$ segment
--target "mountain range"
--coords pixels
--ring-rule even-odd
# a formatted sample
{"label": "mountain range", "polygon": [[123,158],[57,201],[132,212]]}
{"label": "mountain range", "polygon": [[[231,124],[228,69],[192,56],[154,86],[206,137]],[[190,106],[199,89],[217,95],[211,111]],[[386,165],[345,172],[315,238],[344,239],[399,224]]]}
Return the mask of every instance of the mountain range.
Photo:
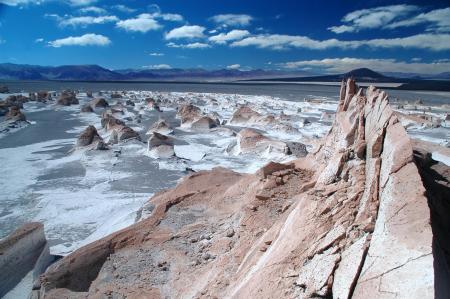
{"label": "mountain range", "polygon": [[164,81],[184,80],[191,81],[226,80],[251,79],[307,75],[307,73],[301,72],[288,72],[256,69],[246,71],[244,70],[230,69],[208,70],[198,68],[188,69],[133,69],[111,70],[95,65],[69,65],[52,67],[50,66],[26,65],[8,63],[0,64],[0,80],[56,80],[79,81]]}
{"label": "mountain range", "polygon": [[359,68],[343,74],[327,75],[318,75],[312,76],[311,73],[273,70],[244,70],[230,69],[208,70],[198,68],[186,69],[132,69],[110,70],[97,65],[80,65],[50,66],[27,65],[4,63],[0,65],[0,80],[46,80],[69,81],[168,81],[201,82],[258,81],[262,80],[272,82],[338,82],[345,78],[352,77],[361,82],[386,83],[402,83],[399,89],[421,89],[445,91],[450,91],[450,72],[433,75],[422,75],[410,73],[380,73],[367,68]]}

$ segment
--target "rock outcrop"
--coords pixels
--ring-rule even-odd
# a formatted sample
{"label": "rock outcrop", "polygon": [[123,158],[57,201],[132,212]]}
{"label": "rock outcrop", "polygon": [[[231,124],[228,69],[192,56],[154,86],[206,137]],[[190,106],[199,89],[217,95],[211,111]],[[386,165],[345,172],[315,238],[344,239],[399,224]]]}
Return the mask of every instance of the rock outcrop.
{"label": "rock outcrop", "polygon": [[111,133],[109,143],[115,144],[124,141],[132,139],[141,140],[141,138],[139,134],[131,128],[125,125],[125,122],[121,120],[116,118],[112,115],[111,116],[111,111],[104,111],[102,115],[101,123],[102,127]]}
{"label": "rock outcrop", "polygon": [[179,107],[176,115],[181,121],[181,125],[184,126],[189,126],[195,121],[202,117],[202,113],[200,108],[191,104],[186,104]]}
{"label": "rock outcrop", "polygon": [[276,123],[275,117],[272,115],[263,115],[255,111],[247,106],[242,106],[234,112],[230,122],[231,125],[247,126],[258,125],[263,125],[261,126],[270,125]]}
{"label": "rock outcrop", "polygon": [[105,108],[109,106],[108,102],[103,98],[96,98],[91,101],[90,104],[93,109],[98,108]]}
{"label": "rock outcrop", "polygon": [[219,124],[217,120],[213,120],[211,117],[205,116],[203,116],[201,117],[193,122],[192,121],[191,127],[192,129],[200,131],[207,131],[218,126]]}
{"label": "rock outcrop", "polygon": [[25,114],[22,113],[19,107],[15,106],[11,106],[8,113],[5,115],[5,119],[9,121],[26,121],[26,117]]}
{"label": "rock outcrop", "polygon": [[77,141],[77,146],[80,147],[89,147],[93,149],[102,150],[104,150],[109,149],[103,140],[103,139],[98,133],[95,127],[91,125],[86,128],[78,138]]}
{"label": "rock outcrop", "polygon": [[266,153],[269,154],[273,153],[278,154],[289,154],[289,148],[285,142],[274,140],[265,136],[261,133],[253,129],[250,129],[242,129],[237,135],[237,142],[235,148],[231,150],[237,154],[259,153],[260,154]]}
{"label": "rock outcrop", "polygon": [[68,90],[62,92],[57,101],[57,104],[60,105],[65,106],[69,106],[77,104],[79,104],[79,102],[76,96],[75,92]]}
{"label": "rock outcrop", "polygon": [[16,285],[19,283],[26,274],[38,266],[37,274],[41,274],[49,264],[51,259],[44,232],[44,226],[40,223],[33,222],[24,224],[8,236],[0,241],[0,297],[2,297]]}
{"label": "rock outcrop", "polygon": [[167,158],[171,157],[175,155],[174,148],[174,141],[171,137],[161,134],[157,132],[153,132],[149,139],[148,140],[148,151],[150,155],[156,158]]}
{"label": "rock outcrop", "polygon": [[165,120],[161,119],[153,124],[152,124],[152,125],[149,129],[146,134],[149,135],[153,134],[155,132],[160,134],[165,135],[173,134],[173,130],[171,127]]}
{"label": "rock outcrop", "polygon": [[[341,86],[339,106],[330,132],[307,157],[298,159],[289,164],[270,163],[255,174],[241,174],[221,168],[195,173],[184,178],[174,189],[158,193],[149,202],[140,222],[75,251],[51,266],[41,278],[40,295],[45,298],[82,297],[145,298],[381,298],[448,298],[448,281],[444,270],[448,268],[448,224],[446,212],[439,209],[448,209],[447,199],[424,188],[440,183],[430,166],[422,175],[433,174],[424,184],[415,163],[411,141],[390,107],[386,93],[370,86],[365,93],[350,79]],[[258,143],[267,141],[259,133],[250,130],[239,133],[242,147],[254,148]],[[437,240],[439,251],[433,250],[433,239]],[[188,109],[188,117],[197,109]],[[431,219],[428,204],[432,203]]]}

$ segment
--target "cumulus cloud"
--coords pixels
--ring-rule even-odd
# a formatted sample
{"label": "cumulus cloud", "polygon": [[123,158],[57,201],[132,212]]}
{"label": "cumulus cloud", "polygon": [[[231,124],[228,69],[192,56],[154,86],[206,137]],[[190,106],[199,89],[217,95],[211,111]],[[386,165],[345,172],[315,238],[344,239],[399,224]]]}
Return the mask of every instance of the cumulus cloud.
{"label": "cumulus cloud", "polygon": [[90,5],[97,2],[97,0],[69,0],[70,4],[74,6],[85,6]]}
{"label": "cumulus cloud", "polygon": [[0,0],[0,4],[2,4],[10,6],[16,6],[32,4],[40,5],[43,1],[33,0]]}
{"label": "cumulus cloud", "polygon": [[149,53],[150,56],[158,56],[156,57],[160,56],[164,56],[166,54],[162,53],[152,52],[154,53]]}
{"label": "cumulus cloud", "polygon": [[250,25],[251,21],[255,20],[252,16],[245,14],[220,14],[214,16],[210,18],[211,21],[219,25],[234,26],[240,26],[242,27]]}
{"label": "cumulus cloud", "polygon": [[145,33],[151,30],[157,30],[163,27],[154,19],[152,17],[150,14],[144,13],[145,14],[141,14],[135,18],[124,20],[122,20],[116,23],[116,26],[125,30],[128,31],[140,32]]}
{"label": "cumulus cloud", "polygon": [[151,65],[145,66],[142,68],[151,69],[159,70],[168,69],[172,69],[172,67],[170,65],[166,64],[158,64],[156,65]]}
{"label": "cumulus cloud", "polygon": [[179,22],[184,20],[183,16],[182,16],[179,14],[169,13],[167,13],[163,14],[159,14],[154,17],[161,18],[166,21],[170,21]]}
{"label": "cumulus cloud", "polygon": [[239,64],[231,64],[233,65],[228,65],[226,68],[226,69],[231,70],[236,70],[240,69],[241,65]]}
{"label": "cumulus cloud", "polygon": [[168,47],[175,48],[195,49],[204,49],[209,48],[212,46],[206,43],[202,43],[198,42],[185,44],[178,44],[171,42],[167,44]]}
{"label": "cumulus cloud", "polygon": [[65,46],[108,46],[111,42],[109,38],[105,36],[91,33],[88,34],[85,34],[81,36],[70,36],[66,38],[59,39],[52,41],[48,42],[49,46],[57,48]]}
{"label": "cumulus cloud", "polygon": [[435,62],[431,63],[415,62],[407,62],[394,59],[373,59],[353,58],[348,57],[344,58],[328,58],[320,60],[303,60],[283,63],[278,65],[288,69],[302,69],[306,67],[320,69],[328,73],[344,73],[353,69],[367,67],[379,72],[400,72],[426,74],[436,74],[448,71],[450,68],[450,62]]}
{"label": "cumulus cloud", "polygon": [[44,39],[42,38],[37,38],[36,40],[35,38],[35,43],[40,43],[44,42]]}
{"label": "cumulus cloud", "polygon": [[137,10],[121,4],[117,4],[119,5],[113,5],[112,8],[125,13],[132,13],[137,11]]}
{"label": "cumulus cloud", "polygon": [[203,38],[205,37],[204,33],[205,27],[200,26],[196,25],[186,25],[173,29],[166,34],[165,37],[167,40],[172,39],[180,39],[185,38],[189,39],[198,38]]}
{"label": "cumulus cloud", "polygon": [[450,8],[445,8],[443,9],[437,9],[426,13],[422,13],[414,17],[399,21],[386,25],[386,28],[391,28],[408,27],[417,25],[422,24],[428,24],[428,31],[445,32],[450,32]]}
{"label": "cumulus cloud", "polygon": [[366,40],[341,40],[335,39],[317,40],[304,36],[299,36],[272,34],[263,34],[247,37],[239,41],[235,41],[229,45],[233,47],[239,47],[254,46],[260,48],[264,48],[276,50],[283,50],[291,48],[299,48],[319,50],[332,48],[349,49],[353,49],[365,46],[373,48],[410,48],[437,51],[441,51],[450,50],[450,34],[436,34],[426,33],[400,38],[386,38]]}
{"label": "cumulus cloud", "polygon": [[245,30],[231,30],[230,32],[226,33],[221,33],[217,35],[209,37],[209,41],[219,44],[225,44],[230,41],[239,40],[245,37],[250,35],[249,31]]}
{"label": "cumulus cloud", "polygon": [[88,7],[84,7],[79,9],[79,12],[84,14],[88,13],[92,13],[100,15],[105,14],[108,12],[104,9],[99,7],[94,6],[90,6]]}
{"label": "cumulus cloud", "polygon": [[59,25],[63,27],[70,26],[76,27],[77,26],[85,26],[95,24],[103,24],[113,22],[115,22],[119,20],[116,16],[110,15],[112,16],[82,16],[78,17],[68,16],[61,17],[57,15],[48,15],[53,17],[57,20]]}
{"label": "cumulus cloud", "polygon": [[328,28],[329,30],[339,34],[339,33],[350,32],[357,32],[364,29],[379,28],[384,26],[399,18],[406,16],[419,9],[418,6],[402,4],[400,5],[392,5],[359,10],[351,12],[344,16],[342,20],[344,24],[339,26],[333,26]]}

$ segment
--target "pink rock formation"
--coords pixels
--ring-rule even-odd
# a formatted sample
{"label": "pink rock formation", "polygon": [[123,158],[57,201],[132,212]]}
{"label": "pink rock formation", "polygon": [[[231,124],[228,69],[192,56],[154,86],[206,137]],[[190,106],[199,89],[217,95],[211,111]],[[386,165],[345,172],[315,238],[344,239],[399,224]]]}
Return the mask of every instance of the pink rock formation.
{"label": "pink rock formation", "polygon": [[[351,298],[446,298],[444,274],[447,268],[445,233],[437,235],[443,258],[436,257],[432,248],[433,238],[425,189],[414,161],[411,141],[390,107],[385,93],[373,87],[367,89],[366,94],[350,79],[341,86],[339,107],[331,130],[314,151],[289,165],[271,163],[255,174],[240,174],[221,168],[195,173],[186,177],[173,189],[158,193],[151,200],[142,220],[131,226],[77,250],[51,266],[41,279],[40,296],[46,298],[83,297],[178,298],[311,298],[316,297]],[[265,139],[253,131],[246,131],[242,134],[242,145],[253,145]],[[434,212],[435,221],[448,229],[444,213]],[[431,174],[433,169],[427,167],[427,185],[438,184]],[[434,204],[447,208],[442,198],[436,196]]]}

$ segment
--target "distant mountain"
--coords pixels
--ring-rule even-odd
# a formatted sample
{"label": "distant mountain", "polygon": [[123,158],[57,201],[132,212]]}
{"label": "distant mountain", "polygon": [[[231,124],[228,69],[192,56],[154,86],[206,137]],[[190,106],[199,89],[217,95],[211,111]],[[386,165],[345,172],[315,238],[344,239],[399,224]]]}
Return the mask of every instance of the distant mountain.
{"label": "distant mountain", "polygon": [[200,81],[223,80],[274,78],[290,77],[294,75],[304,75],[307,73],[261,70],[248,70],[248,71],[224,69],[216,70],[192,69],[137,69],[111,70],[95,65],[72,65],[52,67],[48,66],[24,65],[5,63],[0,65],[0,80],[57,80],[80,81],[136,81],[175,80]]}
{"label": "distant mountain", "polygon": [[437,74],[425,74],[413,73],[393,72],[383,72],[383,74],[387,76],[399,78],[416,79],[420,79],[441,80],[450,80],[450,72],[445,72]]}
{"label": "distant mountain", "polygon": [[399,82],[398,78],[389,77],[382,74],[374,71],[367,68],[359,68],[343,74],[304,77],[277,78],[270,79],[270,81],[275,81],[298,82],[312,82],[316,81],[323,82],[339,82],[346,78],[352,77],[361,82]]}
{"label": "distant mountain", "polygon": [[0,64],[0,79],[5,80],[85,80],[89,81],[91,80],[95,81],[112,80],[123,80],[124,78],[122,75],[96,65],[72,65],[52,67],[32,65],[22,65],[7,63],[3,64]]}
{"label": "distant mountain", "polygon": [[[339,82],[344,79],[352,77],[359,82],[378,83],[403,83],[395,89],[414,90],[422,90],[445,91],[450,91],[450,80],[442,79],[438,80],[436,79],[414,78],[387,76],[366,68],[359,68],[343,74],[307,77],[300,77],[278,78],[266,79],[263,81],[280,82]],[[439,75],[445,79],[448,73],[443,73]],[[247,80],[250,81],[258,81],[256,80]]]}

